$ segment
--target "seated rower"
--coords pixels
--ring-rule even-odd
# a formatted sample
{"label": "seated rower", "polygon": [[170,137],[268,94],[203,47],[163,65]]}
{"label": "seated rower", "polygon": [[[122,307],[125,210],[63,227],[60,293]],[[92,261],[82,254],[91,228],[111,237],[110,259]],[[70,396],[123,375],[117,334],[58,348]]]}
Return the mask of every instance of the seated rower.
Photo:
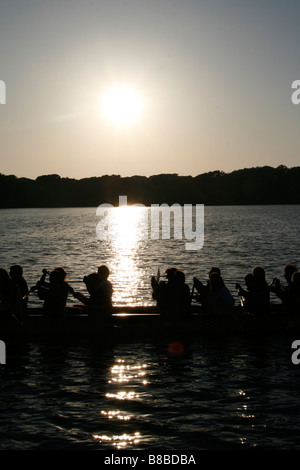
{"label": "seated rower", "polygon": [[176,268],[168,268],[166,271],[166,275],[167,281],[162,281],[158,283],[154,277],[151,281],[153,289],[152,297],[156,300],[158,309],[161,314],[173,320],[186,318],[190,315],[191,305],[191,298],[189,286],[185,282],[185,274]]}
{"label": "seated rower", "polygon": [[13,265],[10,269],[10,277],[14,283],[15,291],[15,301],[14,312],[17,317],[22,317],[26,316],[27,312],[28,297],[29,291],[27,283],[23,276],[23,268],[19,265]]}
{"label": "seated rower", "polygon": [[290,291],[288,309],[289,307],[289,312],[295,314],[300,314],[300,271],[295,271],[292,276],[291,281],[291,287]]}
{"label": "seated rower", "polygon": [[269,287],[270,291],[276,295],[282,302],[283,309],[289,310],[290,297],[290,292],[292,288],[292,277],[295,272],[297,272],[297,267],[291,264],[287,264],[284,269],[284,275],[287,285],[283,286],[278,278],[274,278],[272,282]]}
{"label": "seated rower", "polygon": [[228,289],[225,285],[221,276],[217,272],[213,272],[210,276],[209,287],[209,293],[207,303],[207,308],[209,313],[216,314],[224,314],[229,313],[234,305],[235,300]]}
{"label": "seated rower", "polygon": [[172,308],[171,316],[175,319],[181,319],[188,318],[191,312],[191,297],[190,290],[189,286],[185,282],[185,275],[182,271],[178,270],[174,273],[173,293],[171,302]]}
{"label": "seated rower", "polygon": [[151,279],[151,283],[153,291],[152,296],[153,300],[156,300],[157,304],[157,308],[159,312],[163,315],[165,315],[169,313],[171,301],[172,301],[173,293],[174,275],[178,268],[168,268],[165,272],[166,281],[159,281],[153,277]]}
{"label": "seated rower", "polygon": [[284,289],[282,297],[282,304],[287,314],[296,315],[300,315],[300,271],[294,271],[291,277],[289,285]]}
{"label": "seated rower", "polygon": [[236,282],[236,288],[241,299],[241,305],[244,311],[250,313],[254,310],[253,292],[254,286],[254,281],[253,274],[249,273],[244,278],[246,286],[246,289],[242,288],[240,284]]}
{"label": "seated rower", "polygon": [[83,280],[89,293],[89,297],[83,294],[73,291],[73,296],[77,299],[83,303],[89,316],[93,318],[99,317],[99,315],[103,315],[107,316],[112,313],[112,303],[111,298],[112,290],[108,294],[107,284],[105,283],[103,284],[97,273],[92,273],[87,276],[85,276]]}
{"label": "seated rower", "polygon": [[265,272],[263,268],[257,265],[253,270],[251,274],[249,274],[245,277],[245,281],[247,286],[247,290],[242,289],[240,285],[236,283],[236,287],[238,290],[238,294],[241,296],[243,309],[249,313],[258,314],[266,314],[270,312],[270,290],[268,285],[265,279]]}
{"label": "seated rower", "polygon": [[214,266],[210,269],[209,273],[209,277],[205,284],[203,284],[200,280],[195,277],[193,279],[193,285],[196,290],[198,293],[195,297],[196,301],[200,303],[205,309],[207,306],[207,304],[209,300],[210,290],[210,278],[213,273],[216,273],[221,276],[221,271],[219,267]]}
{"label": "seated rower", "polygon": [[12,281],[9,276],[7,272],[4,268],[0,268],[0,321],[5,321],[10,320],[13,316],[14,311],[15,295],[15,289]]}
{"label": "seated rower", "polygon": [[109,268],[105,265],[101,265],[98,269],[98,275],[100,282],[100,287],[102,299],[102,305],[106,307],[107,308],[112,309],[112,299],[113,289],[112,284],[108,279],[110,272],[109,273]]}
{"label": "seated rower", "polygon": [[[61,317],[64,315],[68,293],[68,292],[73,290],[68,285],[66,281],[66,271],[62,268],[56,268],[49,274],[48,271],[44,269],[43,274],[40,280],[37,284],[38,294],[39,298],[44,301],[43,310],[45,316],[50,317],[56,318]],[[46,282],[45,279],[47,274],[49,275],[49,282]]]}

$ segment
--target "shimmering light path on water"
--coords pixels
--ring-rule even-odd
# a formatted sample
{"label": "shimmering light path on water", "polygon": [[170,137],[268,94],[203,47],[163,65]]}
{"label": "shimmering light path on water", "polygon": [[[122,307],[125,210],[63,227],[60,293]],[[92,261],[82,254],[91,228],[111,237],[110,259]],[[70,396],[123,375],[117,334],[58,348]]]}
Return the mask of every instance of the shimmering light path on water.
{"label": "shimmering light path on water", "polygon": [[[256,264],[265,267],[267,280],[271,281],[275,276],[283,279],[283,269],[286,264],[294,263],[300,267],[300,206],[226,206],[224,207],[205,207],[204,246],[200,251],[186,251],[185,241],[176,239],[164,240],[139,239],[140,232],[145,233],[144,223],[145,219],[141,208],[113,208],[114,214],[110,220],[110,237],[106,240],[98,240],[96,233],[96,228],[100,218],[96,216],[96,208],[28,209],[1,210],[0,236],[1,240],[0,265],[7,269],[13,264],[21,264],[24,270],[24,274],[31,287],[40,278],[43,267],[49,270],[57,266],[63,266],[68,274],[68,280],[75,290],[86,293],[83,276],[95,271],[100,264],[107,264],[111,270],[110,279],[114,286],[113,302],[117,305],[152,305],[150,277],[156,275],[159,267],[162,275],[167,267],[174,265],[185,272],[187,282],[192,289],[192,280],[195,275],[205,282],[211,266],[217,265],[221,268],[223,277],[229,289],[235,295],[235,282],[243,283],[244,277]],[[31,294],[30,301],[31,305],[41,304],[36,294]],[[68,302],[73,304],[74,298],[70,297]]]}
{"label": "shimmering light path on water", "polygon": [[8,348],[8,365],[1,367],[0,402],[2,413],[2,424],[0,434],[0,449],[47,449],[152,450],[159,449],[170,450],[233,449],[254,447],[269,449],[299,449],[298,424],[300,418],[299,395],[300,378],[298,368],[291,363],[290,339],[262,339],[255,341],[232,339],[207,340],[183,343],[181,351],[170,351],[170,341],[112,345],[106,348],[100,344],[79,345],[53,344],[25,344]]}
{"label": "shimmering light path on water", "polygon": [[[142,341],[104,344],[102,338],[88,343],[70,344],[56,341],[7,344],[7,364],[0,367],[0,404],[1,410],[0,449],[45,449],[162,450],[240,449],[257,447],[267,449],[299,449],[298,424],[300,418],[299,395],[300,382],[299,367],[291,362],[291,343],[298,338],[282,336],[278,337],[230,338],[221,337],[183,342],[181,337],[170,337],[161,342]],[[269,281],[275,276],[283,278],[283,268],[288,263],[300,264],[300,206],[253,206],[249,207],[205,207],[205,246],[198,252],[186,252],[183,240],[136,240],[134,225],[128,227],[129,235],[121,240],[117,231],[113,240],[101,241],[96,238],[96,208],[1,210],[0,234],[1,238],[0,265],[7,269],[13,264],[21,264],[30,287],[35,284],[43,268],[66,267],[70,284],[77,290],[86,293],[82,280],[84,275],[96,270],[101,263],[110,267],[114,291],[113,302],[120,305],[143,305],[152,303],[150,277],[172,265],[183,270],[191,288],[193,275],[205,281],[211,265],[219,265],[226,284],[233,293],[236,281],[243,283],[244,277],[257,263],[264,267]],[[30,306],[43,304],[35,294],[30,299]]]}

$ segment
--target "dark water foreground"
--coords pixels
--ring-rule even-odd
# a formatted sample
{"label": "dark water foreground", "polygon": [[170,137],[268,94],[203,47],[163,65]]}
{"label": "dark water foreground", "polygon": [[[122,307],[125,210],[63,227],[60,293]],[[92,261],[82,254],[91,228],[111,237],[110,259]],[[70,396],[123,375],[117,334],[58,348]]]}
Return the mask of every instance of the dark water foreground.
{"label": "dark water foreground", "polygon": [[292,364],[292,341],[298,339],[289,335],[252,338],[227,338],[192,339],[181,342],[171,337],[154,341],[141,341],[99,344],[96,340],[76,344],[60,341],[7,343],[7,364],[0,366],[0,397],[1,415],[0,450],[99,450],[115,452],[119,450],[168,451],[263,449],[295,450],[300,448],[299,430],[300,414],[299,394],[300,384],[300,366]]}

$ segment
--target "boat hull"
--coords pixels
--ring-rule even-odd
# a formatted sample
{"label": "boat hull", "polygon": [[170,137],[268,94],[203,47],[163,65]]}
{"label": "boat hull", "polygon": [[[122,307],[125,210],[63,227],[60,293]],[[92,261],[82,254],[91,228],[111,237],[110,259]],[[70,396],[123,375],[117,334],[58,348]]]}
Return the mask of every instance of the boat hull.
{"label": "boat hull", "polygon": [[152,308],[144,309],[139,308],[140,312],[135,309],[129,309],[115,310],[111,317],[103,319],[93,319],[85,314],[68,314],[61,318],[48,318],[43,316],[41,309],[30,310],[26,318],[20,319],[13,318],[5,324],[0,325],[0,339],[22,339],[41,340],[47,338],[54,339],[59,338],[67,340],[73,339],[77,341],[89,339],[94,339],[100,342],[121,341],[130,339],[157,338],[167,338],[180,339],[196,337],[228,337],[233,335],[257,337],[259,335],[265,336],[272,335],[287,335],[297,339],[297,335],[300,335],[300,316],[277,313],[261,316],[242,313],[238,308],[230,314],[224,315],[217,315],[194,313],[186,320],[174,320],[170,318],[166,318],[158,313]]}

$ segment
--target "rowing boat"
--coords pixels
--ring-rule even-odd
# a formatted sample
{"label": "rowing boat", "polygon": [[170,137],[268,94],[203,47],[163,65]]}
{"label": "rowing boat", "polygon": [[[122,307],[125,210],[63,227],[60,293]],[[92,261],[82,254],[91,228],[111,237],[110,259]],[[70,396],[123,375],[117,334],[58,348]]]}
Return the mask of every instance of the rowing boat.
{"label": "rowing boat", "polygon": [[238,308],[234,309],[231,314],[221,315],[206,314],[195,309],[187,319],[175,320],[169,317],[165,317],[156,311],[154,307],[116,307],[111,316],[104,319],[92,319],[86,314],[75,312],[73,308],[68,309],[65,316],[61,318],[48,318],[44,316],[41,309],[29,309],[27,317],[20,319],[14,318],[6,324],[0,326],[0,339],[4,340],[10,338],[20,339],[20,338],[40,340],[46,338],[52,338],[73,339],[77,341],[81,339],[95,339],[103,342],[133,339],[170,337],[174,338],[201,337],[227,337],[231,335],[249,335],[253,337],[271,335],[293,335],[294,340],[300,332],[300,315],[289,315],[279,310],[274,310],[271,314],[261,316],[244,313]]}

